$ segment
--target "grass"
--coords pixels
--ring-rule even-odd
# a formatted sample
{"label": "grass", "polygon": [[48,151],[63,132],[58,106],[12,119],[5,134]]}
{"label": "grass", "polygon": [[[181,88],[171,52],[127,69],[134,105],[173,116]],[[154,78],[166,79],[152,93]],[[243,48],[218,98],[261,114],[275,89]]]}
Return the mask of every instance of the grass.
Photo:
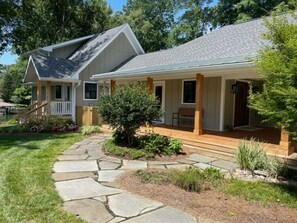
{"label": "grass", "polygon": [[276,183],[269,183],[258,181],[246,181],[233,179],[227,182],[225,189],[224,187],[224,192],[229,195],[240,197],[246,200],[251,200],[258,201],[264,204],[271,203],[280,203],[285,205],[291,208],[297,208],[297,187],[295,186],[275,184]]}
{"label": "grass", "polygon": [[257,201],[264,205],[269,204],[281,204],[291,208],[297,208],[297,186],[284,185],[259,181],[248,181],[233,179],[228,180],[223,178],[223,175],[217,170],[213,168],[208,168],[204,171],[197,168],[188,168],[184,170],[167,170],[169,171],[141,170],[137,171],[133,174],[135,176],[145,183],[164,184],[171,183],[187,191],[196,192],[200,192],[204,190],[214,190],[222,192],[227,195],[241,198],[245,200],[252,200]]}
{"label": "grass", "polygon": [[0,135],[0,213],[0,222],[60,222],[84,222],[67,213],[61,209],[62,201],[55,189],[53,181],[51,177],[53,164],[60,153],[66,149],[72,144],[82,139],[82,135],[71,133],[63,133],[58,134],[36,134]]}

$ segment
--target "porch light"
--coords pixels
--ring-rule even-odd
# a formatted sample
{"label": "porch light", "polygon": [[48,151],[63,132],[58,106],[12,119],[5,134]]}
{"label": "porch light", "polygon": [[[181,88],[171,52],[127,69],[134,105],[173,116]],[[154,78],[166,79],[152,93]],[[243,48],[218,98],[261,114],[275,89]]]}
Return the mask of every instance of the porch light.
{"label": "porch light", "polygon": [[231,90],[233,94],[237,94],[238,92],[238,88],[237,84],[233,84]]}

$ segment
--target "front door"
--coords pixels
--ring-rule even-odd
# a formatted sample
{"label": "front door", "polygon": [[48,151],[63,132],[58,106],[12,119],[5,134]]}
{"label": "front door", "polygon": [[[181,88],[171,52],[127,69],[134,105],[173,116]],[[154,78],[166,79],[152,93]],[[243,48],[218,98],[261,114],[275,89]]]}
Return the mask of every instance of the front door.
{"label": "front door", "polygon": [[[162,108],[164,112],[165,106],[165,82],[163,81],[156,81],[158,82],[154,82],[154,94],[157,98],[158,99],[160,108]],[[157,122],[164,123],[164,117],[165,116],[161,117],[157,120],[154,120]]]}
{"label": "front door", "polygon": [[249,84],[246,82],[236,81],[237,91],[235,95],[235,108],[234,123],[234,127],[242,126],[250,124],[249,123],[249,115],[248,100],[249,88]]}

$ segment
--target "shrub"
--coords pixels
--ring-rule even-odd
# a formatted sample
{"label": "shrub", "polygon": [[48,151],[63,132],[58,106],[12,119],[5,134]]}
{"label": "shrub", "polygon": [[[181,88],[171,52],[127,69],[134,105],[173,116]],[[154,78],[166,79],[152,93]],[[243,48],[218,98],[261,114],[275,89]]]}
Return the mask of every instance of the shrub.
{"label": "shrub", "polygon": [[123,86],[117,86],[116,90],[113,95],[102,95],[98,103],[98,109],[101,117],[105,121],[115,130],[114,137],[117,143],[124,143],[130,146],[135,142],[135,134],[137,129],[143,125],[148,123],[152,125],[152,121],[160,117],[162,113],[160,108],[158,105],[158,101],[156,97],[149,92],[146,85],[139,83],[135,84],[131,84]]}
{"label": "shrub", "polygon": [[165,154],[168,155],[178,154],[182,152],[182,144],[181,140],[174,138],[172,140],[171,138],[169,144],[165,150]]}
{"label": "shrub", "polygon": [[83,136],[86,136],[91,135],[96,133],[100,133],[101,131],[99,126],[84,126],[80,128],[80,131]]}
{"label": "shrub", "polygon": [[238,148],[236,152],[236,157],[237,161],[239,164],[241,169],[253,171],[257,169],[262,169],[267,159],[267,156],[265,151],[262,147],[259,142],[257,142],[253,139],[251,139],[249,143],[245,140],[240,141]]}

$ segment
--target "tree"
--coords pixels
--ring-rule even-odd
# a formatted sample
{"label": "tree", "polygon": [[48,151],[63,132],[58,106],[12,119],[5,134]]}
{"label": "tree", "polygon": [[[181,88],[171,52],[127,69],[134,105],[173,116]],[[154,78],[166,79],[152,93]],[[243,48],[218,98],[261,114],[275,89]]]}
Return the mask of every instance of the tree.
{"label": "tree", "polygon": [[174,19],[174,9],[175,11],[174,1],[170,0],[128,0],[125,6],[122,14],[116,14],[117,18],[116,21],[120,21],[120,23],[128,23],[137,37],[142,46],[146,52],[151,52],[166,49],[171,46],[170,44],[169,35],[173,25]]}
{"label": "tree", "polygon": [[31,101],[31,87],[23,85],[19,86],[21,87],[16,88],[13,92],[11,99],[14,103],[19,104],[29,105]]}
{"label": "tree", "polygon": [[107,94],[102,96],[99,100],[98,106],[100,115],[104,121],[108,122],[111,127],[116,130],[114,134],[115,140],[124,144],[131,145],[134,143],[136,130],[146,123],[152,124],[152,121],[158,119],[161,115],[161,111],[159,106],[159,102],[154,95],[150,94],[148,90],[146,85],[139,83],[122,86],[118,86],[114,94],[112,95]]}
{"label": "tree", "polygon": [[209,26],[210,7],[207,5],[213,1],[209,0],[177,0],[177,10],[182,13],[180,17],[177,20],[175,24],[171,33],[172,45],[178,45],[182,44],[199,37],[203,35],[207,30]]}
{"label": "tree", "polygon": [[[8,66],[3,74],[3,79],[2,88],[0,88],[0,96],[4,101],[8,102],[12,101],[12,96],[14,91],[18,88],[22,86],[22,82],[23,76],[25,72],[27,62],[28,61],[22,58],[18,60],[16,64]],[[24,98],[28,96],[28,94],[27,96],[28,91],[23,91],[24,95],[23,96]]]}
{"label": "tree", "polygon": [[0,24],[4,31],[0,32],[6,36],[5,41],[11,44],[14,51],[19,54],[44,46],[95,33],[104,31],[110,27],[109,21],[112,11],[105,0],[24,0],[20,1],[16,0],[2,0],[9,10],[3,10],[1,4],[2,17],[0,14]]}
{"label": "tree", "polygon": [[260,76],[264,81],[263,92],[253,93],[252,91],[249,99],[250,107],[256,110],[261,115],[265,117],[267,121],[274,123],[278,127],[284,127],[287,131],[296,136],[297,136],[296,128],[297,118],[297,37],[297,25],[288,21],[286,17],[273,17],[272,21],[267,19],[265,23],[268,30],[263,37],[271,43],[260,50],[255,63]]}

